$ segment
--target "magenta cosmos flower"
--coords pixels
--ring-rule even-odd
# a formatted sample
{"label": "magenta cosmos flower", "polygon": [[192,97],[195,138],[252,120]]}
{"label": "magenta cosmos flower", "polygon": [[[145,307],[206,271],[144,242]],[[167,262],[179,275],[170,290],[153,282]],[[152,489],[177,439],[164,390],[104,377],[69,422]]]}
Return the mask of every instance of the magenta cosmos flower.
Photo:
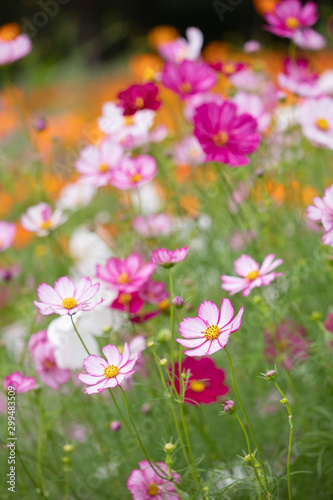
{"label": "magenta cosmos flower", "polygon": [[300,105],[298,118],[301,125],[303,134],[313,143],[316,145],[325,147],[333,150],[333,99],[329,97],[323,97],[318,99],[309,99],[305,101]]}
{"label": "magenta cosmos flower", "polygon": [[323,198],[317,197],[313,198],[313,205],[308,207],[307,208],[307,215],[309,219],[317,222],[321,222],[324,228],[325,232],[324,236],[322,238],[322,242],[326,245],[333,246],[333,185],[326,189]]}
{"label": "magenta cosmos flower", "polygon": [[14,223],[10,223],[5,221],[0,221],[0,251],[3,251],[12,246],[16,233],[16,227]]}
{"label": "magenta cosmos flower", "polygon": [[25,214],[22,215],[21,220],[21,224],[24,229],[30,232],[36,233],[37,236],[46,236],[54,229],[63,223],[66,219],[61,210],[57,209],[53,211],[49,204],[43,202],[28,208]]}
{"label": "magenta cosmos flower", "polygon": [[115,168],[118,167],[124,152],[122,147],[111,140],[112,139],[106,138],[98,147],[90,145],[86,147],[82,150],[78,159],[75,164],[75,168],[81,175],[82,180],[95,187],[105,186],[110,183]]}
{"label": "magenta cosmos flower", "polygon": [[266,256],[261,266],[249,256],[244,254],[234,262],[234,267],[236,272],[240,277],[229,276],[225,275],[221,276],[222,282],[222,289],[230,292],[230,296],[242,291],[242,296],[248,296],[254,287],[268,286],[276,277],[284,275],[281,273],[271,272],[284,262],[281,258],[274,261],[275,256],[273,253]]}
{"label": "magenta cosmos flower", "polygon": [[[184,398],[184,402],[194,405],[202,403],[205,404],[209,404],[217,401],[217,398],[226,394],[229,389],[224,383],[225,379],[225,373],[223,369],[218,369],[212,359],[203,357],[204,358],[196,359],[187,357],[182,364],[182,373],[186,373],[190,372],[185,390]],[[179,373],[179,367],[178,363],[175,363],[175,372],[176,376],[175,381],[175,387],[178,394],[180,394]],[[169,370],[171,374],[170,367]]]}
{"label": "magenta cosmos flower", "polygon": [[286,58],[284,62],[284,73],[278,73],[278,82],[281,87],[286,89],[295,94],[304,97],[316,97],[323,93],[320,87],[316,84],[318,79],[318,75],[311,71],[308,60],[303,58],[298,58],[294,60]]}
{"label": "magenta cosmos flower", "polygon": [[207,64],[200,62],[196,62],[187,60],[183,60],[179,65],[170,62],[166,63],[162,75],[162,83],[168,88],[179,95],[183,99],[195,94],[205,92],[211,89],[215,84],[217,80],[215,73]]}
{"label": "magenta cosmos flower", "polygon": [[308,2],[303,6],[300,0],[284,0],[277,3],[273,12],[265,14],[265,19],[269,24],[269,26],[263,26],[266,30],[280,37],[293,38],[296,32],[297,32],[303,28],[307,28],[316,23],[319,17],[317,6],[314,2]]}
{"label": "magenta cosmos flower", "polygon": [[168,268],[173,266],[173,265],[182,261],[187,257],[188,251],[188,246],[171,251],[163,248],[152,251],[152,261],[154,264],[162,266]]}
{"label": "magenta cosmos flower", "polygon": [[96,271],[96,277],[110,284],[113,289],[119,292],[129,294],[139,290],[142,285],[146,282],[155,270],[155,265],[151,262],[145,264],[141,256],[136,253],[132,253],[130,256],[123,260],[116,258],[109,258],[105,267],[97,264]]}
{"label": "magenta cosmos flower", "polygon": [[260,135],[256,133],[257,125],[257,121],[249,114],[238,114],[236,104],[226,101],[221,104],[217,104],[213,102],[201,105],[197,110],[194,119],[195,128],[194,133],[206,154],[206,161],[211,161],[222,162],[234,167],[248,164],[250,161],[246,155],[250,154],[258,148],[260,140]]}
{"label": "magenta cosmos flower", "polygon": [[[127,487],[131,493],[133,500],[151,500],[152,498],[155,500],[180,500],[180,496],[176,492],[173,482],[162,478],[156,474],[147,461],[140,461],[139,465],[140,469],[133,470],[127,482]],[[155,463],[161,468],[166,475],[169,475],[168,466],[162,462]],[[172,476],[176,483],[180,483],[180,475],[172,470]]]}
{"label": "magenta cosmos flower", "polygon": [[13,387],[17,393],[23,393],[36,388],[36,380],[32,377],[26,377],[20,372],[13,372],[12,374],[8,375],[4,378],[3,384],[5,391],[11,390],[9,389]]}
{"label": "magenta cosmos flower", "polygon": [[34,301],[34,304],[42,315],[49,315],[55,313],[61,315],[67,314],[72,315],[80,311],[90,311],[104,300],[94,301],[92,300],[98,291],[100,286],[99,283],[92,284],[91,278],[85,277],[81,277],[77,286],[74,283],[67,275],[58,279],[55,283],[54,288],[43,282],[37,289],[37,294],[41,302]]}
{"label": "magenta cosmos flower", "polygon": [[157,172],[156,160],[152,157],[147,155],[141,155],[134,158],[124,158],[117,169],[113,173],[111,184],[118,189],[123,190],[136,188],[153,179]]}
{"label": "magenta cosmos flower", "polygon": [[123,354],[121,354],[116,346],[112,345],[107,345],[102,348],[103,353],[107,360],[95,355],[91,355],[84,359],[83,365],[87,373],[78,375],[79,380],[90,387],[86,388],[84,392],[88,394],[99,393],[105,389],[112,388],[122,384],[123,381],[129,376],[135,373],[134,366],[140,354],[137,354],[135,358],[130,361],[130,350],[128,344],[125,342]]}
{"label": "magenta cosmos flower", "polygon": [[29,54],[32,49],[32,44],[30,38],[26,35],[21,33],[19,25],[15,23],[10,23],[0,27],[0,65],[4,65],[9,64],[18,60],[24,57]]}
{"label": "magenta cosmos flower", "polygon": [[193,318],[185,318],[180,324],[179,331],[184,339],[175,339],[184,347],[192,349],[184,352],[189,356],[199,356],[210,355],[225,347],[228,341],[230,334],[240,329],[244,307],[241,308],[237,316],[234,319],[234,309],[230,300],[226,298],[222,301],[221,310],[217,305],[210,301],[205,301],[201,303],[198,309],[198,316]]}
{"label": "magenta cosmos flower", "polygon": [[142,85],[133,85],[118,94],[118,97],[124,110],[123,113],[124,116],[129,116],[135,114],[137,110],[147,109],[154,110],[154,111],[158,110],[161,105],[161,101],[157,100],[158,91],[158,87],[153,83],[150,82]]}
{"label": "magenta cosmos flower", "polygon": [[221,62],[222,61],[218,61],[209,65],[216,71],[221,73],[228,77],[244,69],[245,65],[242,63],[235,62],[231,61]]}

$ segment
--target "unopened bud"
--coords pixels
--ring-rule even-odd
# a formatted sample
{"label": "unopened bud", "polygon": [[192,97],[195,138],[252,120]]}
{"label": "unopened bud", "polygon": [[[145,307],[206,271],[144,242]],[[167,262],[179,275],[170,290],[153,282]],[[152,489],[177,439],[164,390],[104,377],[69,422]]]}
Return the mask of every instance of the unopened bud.
{"label": "unopened bud", "polygon": [[154,341],[150,341],[147,343],[147,347],[150,348],[154,347],[155,343]]}
{"label": "unopened bud", "polygon": [[166,366],[168,364],[168,360],[165,358],[161,358],[159,362],[161,366]]}
{"label": "unopened bud", "polygon": [[110,423],[110,427],[111,431],[116,432],[120,430],[122,426],[121,422],[115,420]]}
{"label": "unopened bud", "polygon": [[272,381],[276,379],[277,375],[277,374],[276,370],[268,370],[265,374],[266,379],[268,380],[272,380]]}
{"label": "unopened bud", "polygon": [[288,399],[286,398],[282,398],[280,401],[281,404],[285,404],[288,403]]}
{"label": "unopened bud", "polygon": [[175,296],[172,301],[172,303],[175,307],[179,309],[183,307],[185,302],[185,301],[182,297],[178,296]]}
{"label": "unopened bud", "polygon": [[165,452],[170,453],[172,453],[174,451],[175,447],[176,446],[172,443],[166,443],[164,447]]}
{"label": "unopened bud", "polygon": [[43,117],[38,117],[33,121],[33,125],[34,129],[38,132],[42,132],[42,131],[46,130],[47,126],[47,122],[45,118]]}
{"label": "unopened bud", "polygon": [[67,444],[63,446],[63,449],[64,451],[69,453],[73,451],[74,447],[72,444]]}
{"label": "unopened bud", "polygon": [[234,401],[232,400],[226,400],[224,404],[224,412],[228,413],[232,413],[234,412],[236,408],[234,407],[236,406]]}

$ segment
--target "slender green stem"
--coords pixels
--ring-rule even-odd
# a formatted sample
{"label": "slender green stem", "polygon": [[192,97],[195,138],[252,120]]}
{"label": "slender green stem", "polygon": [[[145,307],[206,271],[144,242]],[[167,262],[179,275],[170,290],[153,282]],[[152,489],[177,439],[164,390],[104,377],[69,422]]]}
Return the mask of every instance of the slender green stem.
{"label": "slender green stem", "polygon": [[[179,358],[178,362],[179,374],[180,394],[181,405],[184,401],[184,382],[182,376],[182,347],[180,344],[179,349]],[[178,309],[178,313],[179,323],[181,322],[181,316],[180,309]]]}
{"label": "slender green stem", "polygon": [[286,402],[285,404],[288,412],[289,424],[290,428],[289,439],[288,453],[287,464],[287,470],[288,490],[288,496],[289,500],[292,500],[291,491],[290,465],[291,455],[292,444],[293,434],[293,419],[292,410],[288,400],[283,392],[275,380],[274,379],[274,383],[276,387],[280,393],[282,397]]}
{"label": "slender green stem", "polygon": [[44,423],[44,415],[40,393],[39,389],[36,393],[38,402],[39,416],[38,444],[37,450],[38,458],[38,466],[39,476],[40,482],[41,494],[44,495],[45,491],[43,471],[43,445]]}
{"label": "slender green stem", "polygon": [[257,450],[261,463],[264,475],[265,483],[267,489],[269,492],[269,489],[266,472],[264,463],[260,449],[251,426],[245,410],[241,401],[241,400],[237,387],[235,379],[232,361],[229,353],[226,347],[225,346],[224,350],[226,353],[229,361],[232,379],[234,389],[241,409],[249,429]]}
{"label": "slender green stem", "polygon": [[197,469],[190,441],[184,413],[184,408],[182,404],[180,406],[181,419],[187,445],[190,458],[192,462],[194,475],[195,480],[198,486],[199,486],[200,483]]}
{"label": "slender green stem", "polygon": [[175,369],[174,348],[174,307],[172,303],[174,296],[173,286],[172,273],[170,268],[168,271],[169,276],[170,292],[170,322],[171,340],[170,345],[171,343],[171,348],[170,353],[171,357],[172,373],[172,377],[174,380],[175,374]]}
{"label": "slender green stem", "polygon": [[72,324],[74,329],[78,336],[80,340],[88,355],[89,357],[90,355],[90,353],[85,344],[76,327],[73,319],[73,315],[70,315]]}
{"label": "slender green stem", "polygon": [[70,482],[69,481],[69,464],[66,464],[65,467],[65,500],[69,500],[69,486]]}

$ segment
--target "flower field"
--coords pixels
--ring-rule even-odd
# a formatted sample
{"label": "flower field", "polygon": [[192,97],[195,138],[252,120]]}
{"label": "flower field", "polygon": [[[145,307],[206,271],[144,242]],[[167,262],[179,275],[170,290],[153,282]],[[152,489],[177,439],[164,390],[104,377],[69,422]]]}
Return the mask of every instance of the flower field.
{"label": "flower field", "polygon": [[[0,449],[1,473],[0,499],[129,500],[301,499],[330,500],[333,496],[333,299],[331,292],[333,273],[333,55],[330,33],[319,32],[320,11],[313,1],[278,0],[262,4],[262,30],[271,46],[254,39],[240,45],[216,41],[205,44],[205,31],[191,26],[183,34],[170,26],[157,26],[146,35],[143,50],[121,56],[121,62],[76,72],[57,68],[57,75],[44,78],[33,60],[38,40],[32,40],[14,22],[0,27],[0,63],[3,79],[0,97],[0,382]],[[214,2],[219,17],[225,7],[224,2]]]}

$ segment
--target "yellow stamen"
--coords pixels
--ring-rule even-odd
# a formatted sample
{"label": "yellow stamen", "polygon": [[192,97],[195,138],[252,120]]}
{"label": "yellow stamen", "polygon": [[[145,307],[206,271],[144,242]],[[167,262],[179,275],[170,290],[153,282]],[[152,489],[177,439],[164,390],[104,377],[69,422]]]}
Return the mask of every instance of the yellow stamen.
{"label": "yellow stamen", "polygon": [[144,99],[141,97],[137,97],[135,100],[135,105],[138,109],[142,109],[144,106]]}
{"label": "yellow stamen", "polygon": [[68,298],[64,298],[62,302],[62,306],[67,309],[71,309],[77,306],[77,302],[74,297],[70,297]]}
{"label": "yellow stamen", "polygon": [[206,387],[204,383],[199,381],[193,380],[192,380],[189,388],[193,391],[199,393],[204,391]]}
{"label": "yellow stamen", "polygon": [[100,165],[99,170],[101,173],[105,173],[109,170],[109,166],[105,163],[104,163]]}
{"label": "yellow stamen", "polygon": [[192,85],[188,82],[184,82],[179,86],[179,90],[184,93],[190,93],[192,90]]}
{"label": "yellow stamen", "polygon": [[118,278],[117,281],[120,284],[128,284],[129,282],[129,277],[127,273],[121,273]]}
{"label": "yellow stamen", "polygon": [[47,359],[45,360],[44,360],[43,364],[44,368],[49,370],[54,368],[55,366],[55,362],[51,360]]}
{"label": "yellow stamen", "polygon": [[167,298],[165,299],[160,302],[159,301],[158,308],[162,311],[167,311],[169,308],[169,301]]}
{"label": "yellow stamen", "polygon": [[132,179],[130,179],[132,183],[136,183],[140,181],[142,178],[142,176],[141,175],[137,173],[138,174],[134,174],[131,178]]}
{"label": "yellow stamen", "polygon": [[132,116],[124,116],[125,125],[127,126],[134,125],[134,117]]}
{"label": "yellow stamen", "polygon": [[227,62],[223,67],[224,74],[225,73],[229,75],[233,74],[236,70],[236,65],[232,62]]}
{"label": "yellow stamen", "polygon": [[156,483],[152,483],[148,485],[147,492],[149,496],[157,496],[159,492],[159,488],[157,484]]}
{"label": "yellow stamen", "polygon": [[316,122],[316,125],[320,130],[325,131],[329,129],[329,124],[327,120],[323,118],[319,118]]}
{"label": "yellow stamen", "polygon": [[131,294],[123,293],[121,295],[120,293],[118,300],[120,304],[128,304],[130,301],[132,297],[132,295]]}
{"label": "yellow stamen", "polygon": [[14,40],[18,37],[21,32],[20,27],[17,23],[8,23],[1,27],[0,28],[0,39],[3,41],[10,41]]}
{"label": "yellow stamen", "polygon": [[259,271],[255,270],[250,272],[249,272],[246,277],[247,280],[252,281],[256,279],[259,275]]}
{"label": "yellow stamen", "polygon": [[104,370],[104,376],[109,379],[114,377],[119,373],[119,369],[117,366],[113,365],[108,365]]}
{"label": "yellow stamen", "polygon": [[225,145],[228,141],[229,138],[227,133],[222,131],[219,131],[218,133],[213,136],[213,140],[216,146],[221,147]]}
{"label": "yellow stamen", "polygon": [[49,218],[48,220],[45,220],[40,223],[40,228],[44,230],[47,230],[51,228],[52,226],[52,222]]}
{"label": "yellow stamen", "polygon": [[209,326],[204,330],[205,338],[208,340],[212,341],[216,339],[217,339],[220,334],[220,330],[218,326],[216,325],[213,325]]}
{"label": "yellow stamen", "polygon": [[288,17],[286,20],[286,27],[289,29],[294,29],[298,28],[300,23],[299,22],[297,18],[293,17]]}

